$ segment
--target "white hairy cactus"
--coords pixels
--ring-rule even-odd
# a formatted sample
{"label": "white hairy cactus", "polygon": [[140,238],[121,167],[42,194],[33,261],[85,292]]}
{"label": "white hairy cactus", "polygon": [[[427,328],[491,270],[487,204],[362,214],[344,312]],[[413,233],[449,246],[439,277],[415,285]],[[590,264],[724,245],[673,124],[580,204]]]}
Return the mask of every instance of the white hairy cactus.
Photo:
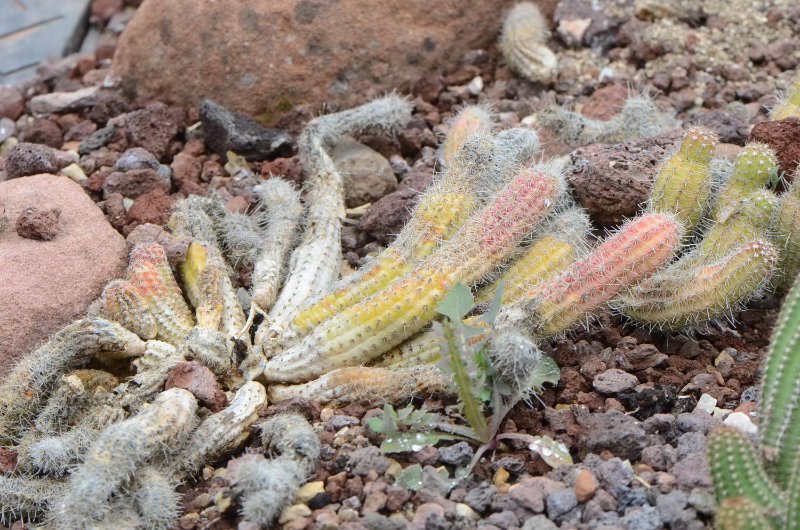
{"label": "white hairy cactus", "polygon": [[557,59],[554,53],[547,47],[546,42],[551,38],[547,23],[536,5],[531,2],[523,2],[514,6],[506,17],[500,39],[499,46],[504,57],[511,69],[520,75],[532,81],[544,81],[549,79],[555,74],[557,67]]}

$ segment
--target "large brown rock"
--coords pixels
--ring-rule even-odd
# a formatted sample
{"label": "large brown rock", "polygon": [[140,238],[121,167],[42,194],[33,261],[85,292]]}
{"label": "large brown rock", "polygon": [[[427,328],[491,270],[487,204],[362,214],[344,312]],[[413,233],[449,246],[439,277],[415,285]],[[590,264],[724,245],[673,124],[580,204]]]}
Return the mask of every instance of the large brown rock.
{"label": "large brown rock", "polygon": [[351,0],[344,2],[301,0],[281,0],[250,2],[231,0],[200,2],[193,0],[145,0],[121,37],[113,62],[115,71],[128,93],[169,99],[177,103],[197,103],[207,97],[228,108],[254,115],[277,110],[291,104],[333,102],[350,105],[393,88],[407,89],[414,82],[442,65],[455,64],[466,51],[484,46],[496,39],[506,7],[514,3],[510,0],[384,0]]}
{"label": "large brown rock", "polygon": [[[81,315],[102,290],[108,281],[124,274],[127,258],[127,246],[122,236],[111,227],[100,210],[78,184],[66,177],[45,174],[15,179],[0,183],[0,379],[5,375],[18,357],[42,343],[53,332]],[[17,233],[18,219],[31,208],[40,211],[60,211],[53,237],[50,241],[26,238]]]}

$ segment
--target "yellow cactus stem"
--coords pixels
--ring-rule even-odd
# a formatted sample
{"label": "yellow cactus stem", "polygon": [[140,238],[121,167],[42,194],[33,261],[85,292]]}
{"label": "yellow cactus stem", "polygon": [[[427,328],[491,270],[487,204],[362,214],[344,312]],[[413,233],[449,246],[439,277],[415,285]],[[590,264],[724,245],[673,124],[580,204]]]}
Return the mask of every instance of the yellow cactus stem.
{"label": "yellow cactus stem", "polygon": [[154,339],[158,331],[158,327],[155,317],[150,310],[150,304],[143,299],[136,287],[127,280],[112,280],[105,287],[99,300],[91,307],[100,317],[117,322],[127,329],[135,333],[144,340]]}
{"label": "yellow cactus stem", "polygon": [[800,171],[796,171],[793,182],[789,190],[780,197],[780,201],[773,229],[773,236],[780,255],[779,277],[777,279],[777,291],[782,292],[788,290],[800,272],[800,185],[798,181],[800,177]]}
{"label": "yellow cactus stem", "polygon": [[223,311],[220,272],[218,268],[209,266],[208,248],[200,243],[195,241],[189,245],[185,259],[179,266],[179,270],[183,285],[186,289],[187,298],[194,307],[198,326],[204,328],[218,330],[221,322]]}
{"label": "yellow cactus stem", "polygon": [[674,214],[685,227],[687,236],[694,230],[705,209],[711,190],[710,166],[718,139],[715,133],[701,127],[693,127],[687,130],[678,151],[664,162],[655,179],[651,192],[649,209],[654,212]]}
{"label": "yellow cactus stem", "polygon": [[393,281],[407,273],[418,263],[429,255],[460,228],[475,207],[474,188],[477,180],[481,180],[489,169],[494,145],[491,136],[477,134],[468,139],[445,172],[437,178],[423,195],[407,223],[394,242],[368,265],[353,275],[338,282],[333,290],[298,313],[292,323],[291,336],[303,336],[322,322],[386,287]]}
{"label": "yellow cactus stem", "polygon": [[461,109],[452,119],[447,122],[448,129],[441,147],[441,157],[446,167],[450,166],[461,149],[469,138],[478,133],[488,133],[495,127],[491,111],[488,107],[481,105],[468,105]]}
{"label": "yellow cactus stem", "polygon": [[699,251],[698,255],[706,259],[719,259],[725,256],[731,250],[744,243],[766,235],[778,203],[777,195],[768,190],[761,190],[752,193],[726,206],[725,210],[719,212],[716,220],[705,233],[698,247]]}
{"label": "yellow cactus stem", "polygon": [[398,403],[419,395],[426,395],[447,392],[448,386],[441,371],[435,365],[424,365],[395,369],[364,367],[347,367],[334,370],[311,382],[297,385],[271,385],[268,390],[269,400],[275,402],[296,398],[308,399],[335,406],[351,403],[376,404],[388,402]]}
{"label": "yellow cactus stem", "polygon": [[557,67],[557,59],[555,54],[547,47],[546,43],[550,36],[547,24],[538,7],[533,2],[523,2],[514,6],[506,17],[500,39],[499,46],[504,57],[510,68],[520,75],[532,81],[545,81],[554,75]]}
{"label": "yellow cactus stem", "polygon": [[619,308],[625,315],[639,322],[666,329],[677,329],[729,314],[761,291],[768,283],[777,265],[778,257],[774,247],[764,239],[756,239],[735,248],[721,259],[713,260],[698,259],[694,252],[686,255],[682,259],[632,288],[621,297]]}
{"label": "yellow cactus stem", "polygon": [[800,75],[797,75],[785,95],[781,98],[778,104],[770,112],[770,120],[776,121],[794,117],[800,117]]}
{"label": "yellow cactus stem", "polygon": [[720,215],[724,215],[725,210],[736,204],[743,199],[749,197],[752,193],[760,191],[769,184],[771,179],[776,175],[778,170],[776,153],[768,145],[756,142],[748,143],[739,153],[730,174],[723,186],[713,208],[711,218],[715,219]]}
{"label": "yellow cactus stem", "polygon": [[521,172],[494,200],[466,222],[456,235],[410,273],[364,301],[349,308],[323,323],[297,345],[272,358],[264,366],[264,377],[271,382],[297,382],[310,380],[336,368],[366,363],[401,343],[431,322],[435,316],[435,307],[456,283],[472,283],[478,281],[504,262],[522,238],[540,222],[563,193],[563,176],[548,173],[539,167]]}
{"label": "yellow cactus stem", "polygon": [[157,324],[157,339],[176,344],[182,341],[194,324],[192,313],[183,298],[181,291],[172,274],[163,247],[155,242],[143,245],[138,245],[131,251],[129,265],[126,275],[130,283],[136,288],[140,295],[148,304]]}
{"label": "yellow cactus stem", "polygon": [[588,215],[581,208],[573,207],[558,214],[550,221],[544,224],[537,232],[537,236],[524,252],[499,279],[481,290],[476,298],[478,303],[486,303],[492,300],[500,281],[505,282],[501,302],[507,304],[518,301],[529,291],[537,285],[561,273],[579,257],[585,254],[587,247],[586,238],[590,230],[590,221]]}
{"label": "yellow cactus stem", "polygon": [[627,222],[584,258],[574,263],[562,274],[531,289],[522,300],[503,308],[498,318],[498,327],[520,326],[533,332],[534,336],[547,337],[567,331],[576,324],[590,317],[592,313],[619,293],[622,289],[651,274],[673,258],[680,244],[684,231],[682,224],[674,216],[667,214],[644,214]]}
{"label": "yellow cactus stem", "polygon": [[278,297],[269,313],[268,324],[260,326],[256,339],[256,344],[262,344],[268,351],[271,346],[267,339],[273,340],[282,336],[298,313],[309,301],[324,294],[335,282],[339,275],[341,264],[341,219],[345,217],[343,178],[336,168],[327,150],[341,135],[354,134],[366,129],[392,131],[401,127],[410,119],[411,104],[393,94],[349,110],[316,118],[307,125],[298,141],[301,160],[308,175],[306,200],[308,205],[302,240],[290,257],[291,270]]}

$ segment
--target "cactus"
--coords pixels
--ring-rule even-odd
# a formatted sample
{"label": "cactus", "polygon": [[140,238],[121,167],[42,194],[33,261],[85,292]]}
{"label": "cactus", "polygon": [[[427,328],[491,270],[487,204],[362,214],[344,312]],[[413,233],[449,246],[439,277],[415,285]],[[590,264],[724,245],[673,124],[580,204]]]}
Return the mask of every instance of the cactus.
{"label": "cactus", "polygon": [[130,381],[124,382],[114,389],[114,393],[120,396],[120,406],[137,408],[161,391],[170,371],[180,363],[186,360],[173,345],[159,341],[151,340],[146,342],[146,349],[143,355],[134,361],[133,364],[137,371]]}
{"label": "cactus", "polygon": [[187,292],[187,297],[195,309],[198,327],[215,330],[219,329],[222,319],[224,307],[220,274],[220,269],[209,264],[209,248],[200,243],[192,242],[188,247],[185,259],[180,265],[180,273]]}
{"label": "cactus", "polygon": [[494,127],[494,122],[491,110],[484,105],[468,105],[456,113],[446,124],[448,128],[445,138],[440,148],[441,158],[445,166],[451,165],[459,152],[469,138],[476,134],[491,132]]}
{"label": "cactus", "polygon": [[157,325],[157,339],[175,343],[182,341],[194,324],[194,319],[172,274],[163,247],[156,243],[151,243],[137,246],[131,251],[130,262],[126,275],[129,281],[148,305]]}
{"label": "cactus", "polygon": [[131,496],[138,515],[138,522],[140,526],[149,530],[169,530],[175,527],[178,519],[179,511],[178,505],[180,496],[175,491],[175,485],[158,468],[151,466],[147,466],[138,470],[133,484],[131,488]]}
{"label": "cactus", "polygon": [[780,274],[777,284],[777,291],[785,291],[789,289],[800,271],[800,172],[796,172],[794,181],[787,192],[781,196],[773,229],[774,233],[774,240],[780,254]]}
{"label": "cactus", "polygon": [[46,515],[59,495],[63,487],[63,482],[52,479],[43,478],[0,476],[0,524],[22,519],[29,521],[41,519]]}
{"label": "cactus", "polygon": [[262,211],[261,215],[264,234],[263,241],[252,275],[252,301],[265,310],[269,310],[277,297],[279,289],[284,278],[287,259],[297,236],[300,221],[303,211],[299,193],[291,183],[279,178],[272,178],[256,186],[254,190],[257,194]]}
{"label": "cactus", "polygon": [[206,418],[196,429],[172,461],[177,476],[192,475],[198,472],[201,466],[238,447],[248,437],[250,427],[258,418],[257,409],[266,403],[266,391],[261,384],[252,381],[242,385],[226,408]]}
{"label": "cactus", "polygon": [[232,342],[228,341],[225,335],[215,330],[197,327],[192,329],[185,340],[178,348],[178,353],[181,357],[198,360],[210,369],[217,375],[224,377],[229,376],[234,368],[234,355]]}
{"label": "cactus", "polygon": [[708,260],[694,252],[687,254],[677,262],[636,285],[622,296],[618,308],[627,316],[639,322],[666,329],[675,329],[720,317],[727,314],[761,292],[768,283],[777,265],[777,252],[771,244],[762,239],[756,239],[734,248],[719,260]]}
{"label": "cactus", "polygon": [[374,404],[387,402],[396,403],[416,395],[441,393],[448,388],[440,370],[432,365],[419,365],[413,366],[384,368],[378,367],[349,367],[333,370],[310,382],[294,385],[270,385],[268,393],[271,401],[276,402],[294,398],[299,398],[318,401],[335,406],[351,403]]}
{"label": "cactus", "polygon": [[651,274],[673,258],[683,235],[683,228],[680,222],[672,216],[665,214],[646,214],[630,220],[584,258],[574,263],[562,274],[531,289],[523,299],[502,309],[497,321],[500,328],[522,325],[522,329],[529,329],[535,336],[546,337],[566,331],[582,320],[634,282]]}
{"label": "cactus", "polygon": [[781,97],[779,102],[775,107],[771,109],[769,116],[771,120],[776,121],[794,117],[800,117],[800,74],[794,78],[786,94]]}
{"label": "cactus", "polygon": [[311,121],[304,130],[299,140],[300,158],[308,174],[307,209],[303,239],[293,252],[290,261],[290,273],[285,282],[282,290],[269,313],[270,329],[279,335],[286,329],[299,310],[308,300],[325,292],[337,280],[341,262],[341,220],[344,216],[343,180],[327,151],[339,136],[375,129],[391,132],[403,126],[410,119],[411,105],[397,96],[388,96],[347,111],[322,116]]}
{"label": "cactus", "polygon": [[762,507],[771,515],[780,514],[785,508],[785,497],[778,487],[768,476],[760,464],[752,443],[744,434],[734,429],[722,427],[713,431],[708,440],[708,458],[716,496],[718,502],[734,497],[745,497]]}
{"label": "cactus", "polygon": [[437,178],[423,195],[405,226],[394,242],[373,261],[373,265],[365,267],[354,275],[339,282],[331,292],[302,310],[293,321],[293,330],[303,336],[315,326],[377,292],[412,269],[414,264],[427,257],[444,241],[448,239],[459,229],[473,209],[475,184],[490,170],[493,143],[490,137],[483,135],[475,135],[466,141],[445,172]]}
{"label": "cactus", "polygon": [[698,245],[698,255],[705,259],[721,259],[737,246],[761,237],[765,237],[777,206],[778,200],[774,193],[767,190],[761,190],[752,193],[728,205],[725,209],[717,214],[717,219],[703,235],[703,239]]}
{"label": "cactus", "polygon": [[532,81],[544,81],[554,76],[557,66],[557,59],[554,53],[545,45],[550,36],[547,24],[537,6],[531,2],[523,2],[514,6],[506,17],[499,42],[499,47],[507,63],[512,70],[522,76]]}
{"label": "cactus", "polygon": [[165,391],[136,415],[124,421],[113,424],[105,429],[90,448],[83,463],[70,477],[68,486],[55,514],[56,523],[61,528],[85,527],[93,520],[101,519],[109,510],[108,499],[124,485],[142,464],[151,462],[167,449],[173,448],[187,436],[191,429],[197,405],[196,399],[191,393],[182,389],[174,388]]}
{"label": "cactus", "polygon": [[577,112],[568,110],[558,105],[551,105],[536,113],[536,120],[539,125],[552,131],[568,145],[578,147],[598,143],[616,143],[631,139],[642,138],[657,135],[676,128],[678,123],[672,114],[661,112],[646,93],[630,95],[616,115],[606,121],[590,119]]}
{"label": "cactus", "polygon": [[243,213],[226,211],[225,215],[220,221],[217,227],[219,244],[223,253],[234,268],[238,269],[244,266],[251,267],[255,261],[262,245],[262,236],[259,229],[257,218]]}
{"label": "cactus", "polygon": [[563,185],[560,175],[552,175],[536,168],[522,172],[489,204],[467,221],[452,239],[443,245],[413,271],[363,302],[349,308],[323,323],[297,345],[270,359],[264,366],[264,376],[270,382],[296,382],[318,377],[332,369],[364,363],[391,349],[432,321],[435,316],[435,307],[457,282],[471,283],[479,280],[503,263],[522,238],[546,216],[549,210],[562,195]]}
{"label": "cactus", "polygon": [[762,426],[760,433],[761,447],[769,469],[774,472],[775,479],[783,488],[788,486],[793,464],[800,453],[800,358],[798,345],[800,340],[800,282],[796,281],[786,298],[778,320],[774,328],[766,361],[761,386],[761,395],[759,407],[763,415]]}
{"label": "cactus", "polygon": [[125,328],[135,333],[144,340],[154,339],[158,331],[158,325],[155,317],[150,310],[149,304],[143,299],[136,287],[126,280],[111,280],[104,289],[98,303],[95,307],[97,316],[120,323]]}
{"label": "cactus", "polygon": [[725,182],[715,202],[711,217],[715,219],[725,215],[725,210],[742,200],[748,198],[752,193],[760,191],[769,184],[773,176],[777,174],[777,159],[774,150],[767,145],[755,141],[746,145],[738,154],[730,173]]}
{"label": "cactus", "polygon": [[763,508],[760,504],[746,497],[731,497],[723,500],[717,509],[717,513],[715,519],[715,530],[774,530],[775,528],[770,519],[763,512]]}
{"label": "cactus", "polygon": [[657,174],[651,192],[649,210],[654,212],[673,213],[684,224],[688,235],[694,230],[705,210],[711,190],[710,167],[718,137],[713,133],[700,127],[694,127],[687,130],[678,151],[664,162]]}
{"label": "cactus", "polygon": [[6,444],[11,442],[28,426],[62,374],[68,369],[78,367],[86,363],[94,355],[105,351],[124,352],[128,355],[135,355],[144,352],[145,344],[139,337],[116,323],[95,317],[76,321],[54,334],[43,346],[23,357],[0,385],[0,443]]}
{"label": "cactus", "polygon": [[312,471],[319,456],[320,446],[316,435],[309,424],[300,416],[293,414],[281,414],[268,419],[261,427],[263,445],[265,449],[279,455],[271,460],[266,460],[262,455],[246,455],[228,465],[234,490],[242,499],[242,515],[249,521],[264,526],[270,526],[285,507],[291,503],[297,491]]}

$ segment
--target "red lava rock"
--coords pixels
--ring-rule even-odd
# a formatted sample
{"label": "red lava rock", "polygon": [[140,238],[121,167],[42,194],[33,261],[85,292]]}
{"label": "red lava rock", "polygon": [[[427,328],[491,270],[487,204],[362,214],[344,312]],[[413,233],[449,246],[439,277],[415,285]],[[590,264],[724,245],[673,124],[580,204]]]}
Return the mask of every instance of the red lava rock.
{"label": "red lava rock", "polygon": [[159,225],[164,225],[168,221],[171,207],[178,198],[168,195],[161,189],[154,189],[154,190],[139,196],[128,210],[127,215],[129,223],[126,227],[127,232],[133,230],[137,225],[148,223]]}
{"label": "red lava rock", "polygon": [[[576,47],[599,47],[604,46],[609,47],[615,43],[615,39],[619,39],[617,29],[630,17],[625,14],[633,11],[629,9],[615,9],[617,2],[605,0],[591,2],[584,0],[561,0],[557,5],[554,11],[553,20],[557,26],[556,33],[567,46]],[[633,2],[625,2],[629,4]]]}
{"label": "red lava rock", "polygon": [[544,511],[545,507],[545,498],[551,493],[565,488],[564,484],[544,477],[527,477],[511,488],[509,494],[510,498],[520,506],[534,513],[540,513]]}
{"label": "red lava rock", "polygon": [[303,180],[303,171],[297,156],[286,158],[277,158],[271,161],[265,161],[261,167],[261,178],[268,178],[272,176],[281,176],[285,179],[293,182],[298,185],[302,184]]}
{"label": "red lava rock", "polygon": [[784,173],[786,178],[791,179],[800,162],[800,118],[788,118],[780,121],[767,121],[754,125],[750,135],[750,141],[756,141],[768,144],[777,152],[779,170]]}
{"label": "red lava rock", "polygon": [[599,487],[599,483],[592,473],[587,469],[582,469],[579,472],[575,480],[574,488],[577,499],[581,503],[587,502],[593,498]]}
{"label": "red lava rock", "polygon": [[600,120],[608,120],[616,115],[627,99],[630,93],[629,88],[623,85],[614,84],[600,88],[593,93],[589,99],[584,105],[581,112],[585,117]]}
{"label": "red lava rock", "polygon": [[48,119],[42,118],[33,118],[30,122],[23,125],[18,138],[23,142],[27,142],[47,145],[54,148],[60,148],[63,143],[63,134],[59,126],[54,122]]}
{"label": "red lava rock", "polygon": [[174,114],[162,103],[158,103],[147,106],[143,109],[132,112],[126,115],[125,120],[128,140],[132,146],[142,147],[151,153],[159,160],[165,155],[172,139],[178,134],[178,127]]}
{"label": "red lava rock", "polygon": [[117,230],[121,232],[128,223],[127,212],[123,202],[124,198],[121,194],[115,193],[108,196],[105,201],[103,201],[102,206],[111,225]]}
{"label": "red lava rock", "polygon": [[33,207],[29,207],[22,211],[17,219],[16,228],[17,234],[21,237],[34,240],[49,241],[55,238],[59,231],[59,221],[61,212],[58,208],[43,210]]}
{"label": "red lava rock", "polygon": [[157,171],[150,169],[140,169],[124,172],[113,172],[103,182],[102,187],[104,198],[114,193],[120,193],[125,197],[136,198],[144,194],[157,190],[167,193],[169,192],[169,185],[165,178]]}
{"label": "red lava rock", "polygon": [[86,117],[99,125],[105,125],[108,120],[114,117],[128,112],[130,108],[128,100],[117,90],[99,90],[95,96],[95,103],[89,110]]}
{"label": "red lava rock", "polygon": [[[197,3],[193,0],[177,0],[172,2],[145,2],[120,38],[113,68],[125,88],[142,96],[156,95],[179,103],[198,103],[207,97],[230,109],[252,115],[281,109],[299,102],[313,105],[332,102],[348,105],[360,103],[366,94],[376,94],[395,88],[408,89],[415,82],[472,49],[482,48],[494,40],[506,8],[512,1],[444,0],[436,3],[435,16],[431,16],[430,3],[424,0],[387,3],[362,0],[334,3],[288,0],[243,4],[235,0]],[[253,42],[268,50],[281,50],[282,57],[295,59],[277,62],[271,54],[256,53]],[[413,20],[415,24],[395,24],[396,20]],[[182,72],[179,77],[166,72]]]}
{"label": "red lava rock", "polygon": [[391,242],[410,217],[410,213],[418,201],[420,192],[427,188],[432,179],[431,172],[427,167],[422,169],[413,169],[405,179],[401,182],[398,190],[385,196],[374,204],[360,220],[358,226],[360,230],[367,232],[382,243],[387,244]]}
{"label": "red lava rock", "polygon": [[20,143],[11,149],[6,157],[5,168],[8,178],[12,179],[25,176],[56,172],[75,161],[68,154],[43,145],[28,143]]}
{"label": "red lava rock", "polygon": [[172,178],[179,190],[187,196],[192,194],[201,195],[205,195],[206,191],[200,184],[200,176],[202,169],[202,162],[195,156],[183,152],[176,154],[170,166],[172,173]]}
{"label": "red lava rock", "polygon": [[64,141],[80,141],[97,130],[97,126],[94,122],[87,120],[83,120],[69,127],[64,136]]}
{"label": "red lava rock", "polygon": [[609,226],[617,225],[636,214],[640,205],[647,200],[652,181],[662,160],[682,134],[676,131],[647,138],[628,141],[612,145],[596,144],[575,150],[570,155],[571,164],[566,171],[566,176],[577,200],[588,212],[593,220],[600,225]]}
{"label": "red lava rock", "polygon": [[0,447],[0,475],[10,475],[16,470],[17,462],[17,453],[13,450],[8,448]]}
{"label": "red lava rock", "polygon": [[25,101],[23,96],[19,89],[13,86],[7,85],[0,85],[0,117],[6,117],[13,120],[17,119],[23,114]]}
{"label": "red lava rock", "polygon": [[155,224],[143,223],[135,227],[128,235],[126,239],[129,248],[142,244],[154,242],[159,244],[164,248],[170,264],[174,266],[184,260],[188,247],[191,243],[191,239],[184,236],[176,235],[166,231],[163,227]]}
{"label": "red lava rock", "polygon": [[50,334],[83,314],[91,302],[97,298],[108,281],[123,276],[127,263],[127,247],[123,238],[109,224],[101,211],[79,185],[67,177],[51,175],[39,175],[0,182],[0,202],[9,226],[15,226],[21,213],[31,207],[44,211],[60,209],[59,236],[50,241],[34,241],[20,237],[13,229],[0,233],[0,348],[0,378],[5,374],[17,358],[43,342]]}
{"label": "red lava rock", "polygon": [[226,203],[226,209],[231,212],[236,213],[245,213],[249,207],[249,203],[244,196],[236,196],[229,199]]}
{"label": "red lava rock", "polygon": [[227,397],[209,368],[195,361],[181,362],[169,372],[165,386],[165,390],[175,387],[187,390],[193,394],[203,404],[213,412],[218,412],[227,406],[228,402]]}

